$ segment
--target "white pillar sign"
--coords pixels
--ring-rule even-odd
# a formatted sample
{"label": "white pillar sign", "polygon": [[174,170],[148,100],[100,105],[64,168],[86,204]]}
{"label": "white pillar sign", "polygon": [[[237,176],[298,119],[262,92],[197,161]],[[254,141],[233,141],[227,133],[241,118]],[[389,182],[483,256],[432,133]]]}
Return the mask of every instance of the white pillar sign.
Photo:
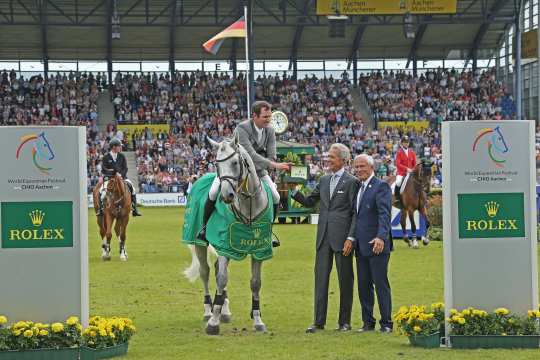
{"label": "white pillar sign", "polygon": [[533,121],[476,121],[443,123],[442,133],[443,149],[443,220],[445,276],[445,299],[447,315],[451,308],[463,309],[470,306],[488,311],[503,307],[522,315],[538,307],[537,258],[535,170],[534,154],[535,126]]}
{"label": "white pillar sign", "polygon": [[80,316],[83,325],[88,323],[88,260],[87,251],[86,158],[85,148],[86,140],[85,127],[0,127],[0,144],[2,144],[0,182],[0,313],[6,315],[10,321],[29,320],[43,322],[63,321],[70,315]]}

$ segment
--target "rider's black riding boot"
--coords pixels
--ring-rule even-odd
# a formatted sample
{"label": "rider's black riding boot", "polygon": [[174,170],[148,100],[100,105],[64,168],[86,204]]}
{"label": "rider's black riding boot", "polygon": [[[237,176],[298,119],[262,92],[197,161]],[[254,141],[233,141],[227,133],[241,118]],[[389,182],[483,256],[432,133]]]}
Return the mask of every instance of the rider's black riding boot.
{"label": "rider's black riding boot", "polygon": [[[275,220],[276,220],[279,209],[279,204],[273,204],[273,218],[272,227]],[[280,242],[278,238],[273,236],[272,237],[272,247],[278,247],[280,246]]]}
{"label": "rider's black riding boot", "polygon": [[96,211],[96,216],[102,216],[103,214],[103,206],[100,200],[100,204],[99,202],[98,207]]}
{"label": "rider's black riding boot", "polygon": [[213,201],[209,198],[207,198],[204,209],[203,220],[203,226],[202,228],[197,235],[197,239],[202,240],[207,242],[206,235],[206,227],[209,220],[215,208],[216,201]]}
{"label": "rider's black riding boot", "polygon": [[397,207],[401,207],[400,187],[401,186],[396,185],[395,184],[394,192],[394,196],[396,200],[396,203]]}
{"label": "rider's black riding boot", "polygon": [[137,216],[141,216],[143,215],[139,213],[137,208],[136,195],[135,193],[132,193],[131,197],[132,203],[132,216],[136,217]]}

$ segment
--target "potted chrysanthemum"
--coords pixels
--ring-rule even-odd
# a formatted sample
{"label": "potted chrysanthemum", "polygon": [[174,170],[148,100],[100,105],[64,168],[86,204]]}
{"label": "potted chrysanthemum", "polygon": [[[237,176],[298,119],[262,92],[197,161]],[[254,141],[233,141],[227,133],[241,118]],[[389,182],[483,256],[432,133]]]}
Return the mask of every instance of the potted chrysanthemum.
{"label": "potted chrysanthemum", "polygon": [[426,306],[411,305],[410,307],[402,306],[394,316],[394,319],[397,325],[398,330],[407,335],[411,344],[411,345],[429,348],[440,347],[440,336],[439,338],[440,321],[433,312],[426,312]]}
{"label": "potted chrysanthemum", "polygon": [[86,360],[103,359],[127,354],[129,341],[136,330],[131,320],[126,318],[120,318],[116,317],[108,318],[96,316],[89,319],[89,326],[83,332],[82,338],[81,355],[80,360]]}
{"label": "potted chrysanthemum", "polygon": [[0,360],[7,359],[19,359],[30,360],[34,359],[45,360],[67,360],[78,359],[82,327],[77,317],[72,316],[62,323],[60,322],[51,324],[35,323],[31,321],[19,321],[7,327],[8,319],[4,316],[0,316]]}
{"label": "potted chrysanthemum", "polygon": [[506,308],[499,308],[491,313],[482,310],[471,308],[467,308],[460,312],[454,309],[450,310],[450,318],[447,319],[451,328],[450,339],[452,348],[538,348],[540,343],[539,328],[540,311],[534,310],[529,311],[527,316],[520,316],[513,314]]}

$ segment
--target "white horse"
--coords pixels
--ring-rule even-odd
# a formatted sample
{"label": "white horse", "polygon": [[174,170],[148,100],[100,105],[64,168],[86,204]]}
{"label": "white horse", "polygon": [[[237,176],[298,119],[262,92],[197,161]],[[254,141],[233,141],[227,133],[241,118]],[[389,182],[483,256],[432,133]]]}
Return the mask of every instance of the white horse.
{"label": "white horse", "polygon": [[[237,220],[245,224],[249,224],[266,210],[269,205],[268,197],[257,174],[251,158],[235,137],[232,141],[223,141],[219,143],[208,139],[217,154],[216,158],[217,168],[217,175],[220,181],[220,195],[223,202],[231,205]],[[191,246],[192,260],[192,265],[183,272],[193,282],[199,275],[203,282],[205,291],[204,314],[204,320],[207,321],[206,333],[210,335],[218,335],[220,322],[230,322],[231,316],[226,291],[228,276],[228,270],[229,258],[222,256],[217,256],[216,267],[216,275],[217,291],[212,305],[208,284],[210,269],[208,263],[208,247],[197,245]],[[255,259],[252,255],[251,272],[252,309],[251,313],[254,329],[259,332],[266,332],[266,327],[261,318],[259,295],[261,287],[261,273],[262,261]],[[210,245],[210,252],[216,253]]]}

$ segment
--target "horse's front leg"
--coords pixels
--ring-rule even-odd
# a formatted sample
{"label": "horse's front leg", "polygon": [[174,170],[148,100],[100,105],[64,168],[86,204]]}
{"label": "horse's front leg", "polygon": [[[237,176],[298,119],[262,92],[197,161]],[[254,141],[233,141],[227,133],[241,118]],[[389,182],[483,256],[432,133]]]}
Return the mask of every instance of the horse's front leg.
{"label": "horse's front leg", "polygon": [[409,211],[409,219],[411,224],[412,238],[412,248],[414,249],[418,249],[419,247],[417,240],[416,227],[414,216],[414,210],[410,210],[412,211]]}
{"label": "horse's front leg", "polygon": [[260,299],[259,294],[262,283],[261,280],[261,274],[262,262],[253,258],[252,259],[251,269],[252,271],[252,275],[250,283],[252,294],[252,305],[251,316],[253,320],[254,329],[258,332],[266,332],[267,329],[261,318],[260,303]]}
{"label": "horse's front leg", "polygon": [[407,210],[404,208],[402,208],[400,214],[400,224],[402,229],[403,239],[407,244],[410,248],[411,244],[408,237],[408,233],[406,227],[407,214]]}
{"label": "horse's front leg", "polygon": [[207,251],[207,247],[205,246],[195,245],[195,253],[199,262],[199,274],[201,279],[203,283],[205,295],[204,296],[204,310],[203,321],[207,322],[210,318],[212,314],[212,301],[209,288],[209,279],[210,269],[208,264]]}
{"label": "horse's front leg", "polygon": [[110,251],[110,244],[112,236],[112,218],[107,212],[103,217],[104,236],[102,239],[102,260],[107,261],[111,260]]}
{"label": "horse's front leg", "polygon": [[206,333],[209,335],[219,335],[219,329],[221,312],[224,302],[224,289],[226,288],[228,279],[228,267],[229,259],[219,255],[218,260],[218,270],[216,278],[217,288],[216,297],[215,295],[213,310],[212,315],[208,321],[206,328]]}
{"label": "horse's front leg", "polygon": [[129,220],[129,217],[127,217],[123,220],[117,220],[115,227],[115,232],[117,237],[119,241],[119,246],[120,260],[123,261],[127,261],[128,257],[127,252],[125,246],[126,240],[127,224]]}
{"label": "horse's front leg", "polygon": [[430,241],[428,235],[428,231],[430,227],[430,223],[427,216],[427,211],[426,207],[421,207],[420,211],[419,209],[420,214],[424,217],[425,221],[426,228],[425,229],[425,234],[422,238],[423,245],[427,246],[428,245]]}

